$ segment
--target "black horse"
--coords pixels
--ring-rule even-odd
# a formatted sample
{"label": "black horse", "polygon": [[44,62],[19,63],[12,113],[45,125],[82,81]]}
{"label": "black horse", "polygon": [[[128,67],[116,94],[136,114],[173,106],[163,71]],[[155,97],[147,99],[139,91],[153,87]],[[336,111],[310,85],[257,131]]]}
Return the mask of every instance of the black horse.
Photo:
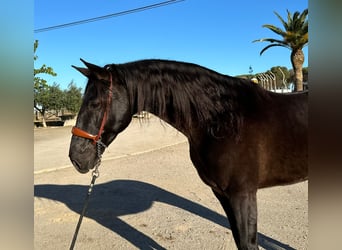
{"label": "black horse", "polygon": [[100,67],[81,60],[88,68],[74,67],[89,79],[73,133],[70,146],[69,156],[73,164],[79,172],[85,173],[98,164],[100,155],[116,136],[128,126],[133,115],[141,111],[151,112],[181,131],[188,139],[191,159],[202,180],[210,186],[226,212],[238,249],[258,249],[257,230],[257,210],[256,193],[258,188],[289,184],[305,180],[308,176],[307,155],[307,131],[308,127],[307,106],[308,92],[288,94],[278,94],[267,91],[249,80],[227,76],[194,64],[163,60],[145,60],[122,64],[112,64]]}

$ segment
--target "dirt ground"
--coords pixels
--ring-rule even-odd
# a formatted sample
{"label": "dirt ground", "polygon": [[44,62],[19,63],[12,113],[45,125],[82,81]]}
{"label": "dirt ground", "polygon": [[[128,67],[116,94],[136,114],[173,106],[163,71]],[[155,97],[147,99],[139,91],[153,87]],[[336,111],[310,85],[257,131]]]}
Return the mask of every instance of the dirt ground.
{"label": "dirt ground", "polygon": [[[183,135],[167,125],[162,123],[156,118],[145,124],[135,121],[117,138],[104,154],[98,178],[89,202],[88,211],[81,225],[75,249],[236,249],[229,226],[223,210],[209,188],[199,178],[189,158],[188,145]],[[69,249],[91,178],[91,174],[80,175],[70,164],[67,156],[71,127],[43,128],[34,130],[35,149],[34,228],[34,249]],[[258,190],[258,228],[260,249],[308,249],[308,182],[293,185]]]}

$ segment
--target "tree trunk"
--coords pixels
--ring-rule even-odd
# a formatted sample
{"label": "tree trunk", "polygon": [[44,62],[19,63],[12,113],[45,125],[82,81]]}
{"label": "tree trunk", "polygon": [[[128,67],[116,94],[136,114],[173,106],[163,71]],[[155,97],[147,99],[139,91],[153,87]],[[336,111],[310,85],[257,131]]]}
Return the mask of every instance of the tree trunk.
{"label": "tree trunk", "polygon": [[41,115],[42,113],[42,125],[45,129],[47,127],[45,117],[45,110],[42,110]]}
{"label": "tree trunk", "polygon": [[42,125],[45,129],[47,127],[44,115],[42,118]]}
{"label": "tree trunk", "polygon": [[302,68],[304,61],[304,54],[302,50],[300,49],[296,50],[293,50],[291,53],[291,62],[293,67],[294,73],[294,79],[295,91],[303,91],[303,77]]}
{"label": "tree trunk", "polygon": [[[34,107],[36,110],[36,120],[40,121],[38,120],[40,120],[39,117],[40,116],[41,116],[42,120],[42,125],[43,127],[47,127],[45,117],[45,109],[43,108],[38,108],[35,104]],[[38,115],[39,112],[40,115]]]}

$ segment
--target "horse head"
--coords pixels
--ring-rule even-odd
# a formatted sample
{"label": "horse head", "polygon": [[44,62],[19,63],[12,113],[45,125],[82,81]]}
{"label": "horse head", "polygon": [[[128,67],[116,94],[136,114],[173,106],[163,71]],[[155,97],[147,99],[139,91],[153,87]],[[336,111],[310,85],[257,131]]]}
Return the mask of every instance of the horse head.
{"label": "horse head", "polygon": [[101,155],[109,144],[116,138],[117,134],[126,128],[130,122],[132,117],[130,106],[129,98],[126,85],[113,65],[109,65],[102,67],[89,63],[81,59],[87,68],[83,68],[72,66],[89,79],[87,83],[80,110],[79,110],[75,127],[72,130],[72,135],[69,151],[69,158],[77,170],[81,173],[86,173],[91,169],[95,167],[100,160]]}

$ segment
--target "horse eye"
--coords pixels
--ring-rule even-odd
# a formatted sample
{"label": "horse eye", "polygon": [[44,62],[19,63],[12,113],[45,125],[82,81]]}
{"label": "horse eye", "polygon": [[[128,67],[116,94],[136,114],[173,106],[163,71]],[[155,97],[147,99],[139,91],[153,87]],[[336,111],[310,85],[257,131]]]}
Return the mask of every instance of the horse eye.
{"label": "horse eye", "polygon": [[90,101],[89,103],[89,107],[93,109],[95,109],[99,107],[100,105],[100,101],[96,100],[97,101]]}

